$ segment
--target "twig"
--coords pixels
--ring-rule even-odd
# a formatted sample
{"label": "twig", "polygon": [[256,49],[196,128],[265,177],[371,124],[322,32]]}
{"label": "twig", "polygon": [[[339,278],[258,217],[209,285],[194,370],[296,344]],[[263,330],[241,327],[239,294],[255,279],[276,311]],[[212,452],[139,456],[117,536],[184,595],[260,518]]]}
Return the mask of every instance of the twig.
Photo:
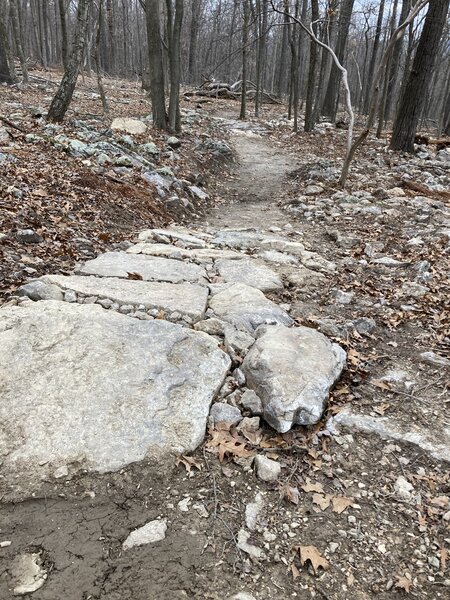
{"label": "twig", "polygon": [[27,133],[27,130],[26,130],[20,126],[15,124],[5,117],[1,115],[0,116],[0,120],[10,127],[11,127],[23,133]]}

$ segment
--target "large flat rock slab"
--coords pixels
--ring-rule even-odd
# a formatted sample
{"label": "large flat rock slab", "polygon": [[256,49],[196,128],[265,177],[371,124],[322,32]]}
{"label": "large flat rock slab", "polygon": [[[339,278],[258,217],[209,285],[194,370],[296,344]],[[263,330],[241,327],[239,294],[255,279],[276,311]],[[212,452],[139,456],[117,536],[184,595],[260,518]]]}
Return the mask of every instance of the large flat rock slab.
{"label": "large flat rock slab", "polygon": [[216,261],[216,267],[219,274],[226,282],[241,283],[258,289],[264,292],[273,291],[278,291],[283,289],[283,284],[278,274],[270,268],[254,259],[249,258],[242,260],[220,260]]}
{"label": "large flat rock slab", "polygon": [[141,321],[92,305],[80,305],[54,301],[45,301],[0,309],[0,455],[3,495],[18,496],[32,492],[40,481],[66,469],[70,475],[82,469],[99,472],[116,470],[147,457],[160,461],[169,455],[193,451],[203,440],[211,401],[223,382],[230,365],[230,359],[210,336],[164,321]]}
{"label": "large flat rock slab", "polygon": [[138,274],[146,281],[155,281],[175,283],[189,282],[196,283],[206,283],[206,272],[204,268],[198,265],[168,258],[140,255],[135,255],[124,252],[107,252],[87,262],[76,271],[84,275],[91,275],[105,277],[129,278],[130,274]]}
{"label": "large flat rock slab", "polygon": [[239,283],[231,285],[210,298],[209,306],[217,317],[232,324],[238,329],[248,331],[252,334],[260,325],[267,324],[277,324],[289,326],[293,324],[293,320],[286,312],[273,302],[266,298],[260,290]]}
{"label": "large flat rock slab", "polygon": [[322,334],[313,329],[304,327],[291,328],[267,326],[245,357],[242,367],[247,379],[247,385],[257,393],[263,404],[263,416],[278,432],[286,432],[295,424],[310,425],[318,422],[324,412],[330,389],[339,378],[345,365],[346,353],[338,344],[333,343]]}
{"label": "large flat rock slab", "polygon": [[140,242],[151,241],[168,244],[176,244],[186,248],[206,248],[207,244],[203,239],[184,232],[170,229],[153,229],[149,230],[145,230],[139,233],[138,238]]}
{"label": "large flat rock slab", "polygon": [[190,260],[196,262],[211,262],[218,259],[238,260],[247,257],[242,253],[230,250],[223,250],[211,248],[190,249],[163,243],[154,243],[140,242],[128,248],[127,253],[132,254],[139,254],[165,257],[180,260]]}
{"label": "large flat rock slab", "polygon": [[108,299],[121,305],[143,306],[147,309],[154,309],[163,310],[166,314],[179,313],[195,321],[203,319],[207,305],[208,291],[206,287],[189,283],[175,284],[160,282],[152,282],[114,278],[103,278],[91,276],[76,276],[48,275],[39,279],[44,282],[55,285],[64,290],[71,290],[86,297],[94,297],[102,299]]}
{"label": "large flat rock slab", "polygon": [[382,439],[400,442],[416,446],[436,460],[450,463],[450,425],[437,428],[435,423],[430,424],[429,428],[425,429],[414,423],[410,422],[407,426],[390,417],[374,417],[356,412],[350,407],[346,407],[327,422],[327,428],[334,433],[342,431],[359,432],[364,434],[377,436]]}

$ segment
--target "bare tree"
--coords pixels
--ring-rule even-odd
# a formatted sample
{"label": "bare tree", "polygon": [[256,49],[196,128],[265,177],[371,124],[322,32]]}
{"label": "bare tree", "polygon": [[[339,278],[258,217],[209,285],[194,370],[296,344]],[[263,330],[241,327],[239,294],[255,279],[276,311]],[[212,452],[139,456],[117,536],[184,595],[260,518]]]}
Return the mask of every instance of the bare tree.
{"label": "bare tree", "polygon": [[6,31],[2,21],[0,21],[0,82],[10,84],[14,83],[13,77],[12,75],[8,58],[8,41]]}
{"label": "bare tree", "polygon": [[390,145],[391,149],[412,152],[414,148],[414,141],[420,117],[426,101],[428,87],[430,83],[440,41],[449,7],[449,0],[429,0],[429,7],[411,71],[403,91],[393,128],[393,132]]}
{"label": "bare tree", "polygon": [[149,56],[150,72],[151,76],[150,81],[152,104],[153,123],[156,128],[163,129],[168,129],[168,117],[165,104],[165,84],[162,41],[160,27],[161,17],[159,0],[146,0],[146,12],[147,32]]}
{"label": "bare tree", "polygon": [[175,12],[173,9],[172,0],[166,0],[168,23],[169,58],[170,68],[170,88],[169,111],[168,117],[170,130],[177,132],[181,131],[180,100],[181,60],[181,49],[180,45],[181,31],[184,11],[183,0],[175,0]]}
{"label": "bare tree", "polygon": [[62,122],[72,99],[82,62],[87,32],[89,11],[91,2],[88,0],[79,0],[77,14],[77,20],[72,51],[68,62],[68,66],[64,73],[61,83],[52,101],[47,117],[48,120],[54,122]]}

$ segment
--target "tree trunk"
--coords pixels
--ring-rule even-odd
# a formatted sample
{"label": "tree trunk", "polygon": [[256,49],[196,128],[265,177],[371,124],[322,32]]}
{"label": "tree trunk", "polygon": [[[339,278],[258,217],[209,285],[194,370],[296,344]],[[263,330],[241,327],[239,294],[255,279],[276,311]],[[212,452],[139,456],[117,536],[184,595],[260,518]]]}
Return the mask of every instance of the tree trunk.
{"label": "tree trunk", "polygon": [[426,99],[428,87],[431,79],[436,57],[444,27],[449,6],[449,0],[430,0],[428,10],[411,71],[404,89],[395,121],[393,127],[393,132],[390,147],[394,150],[413,152],[414,148],[414,141],[420,116],[423,110]]}
{"label": "tree trunk", "polygon": [[[331,55],[326,51],[322,53],[322,61],[316,99],[313,114],[313,122],[317,123],[321,114],[321,110],[325,99],[326,87],[329,80],[333,61]],[[323,41],[332,47],[334,47],[337,30],[337,21],[336,16],[337,0],[330,0],[328,7],[328,22],[326,31],[327,33],[328,39],[323,39]]]}
{"label": "tree trunk", "polygon": [[65,71],[59,88],[54,97],[48,113],[47,120],[54,122],[62,122],[72,99],[81,65],[83,57],[87,33],[89,9],[91,4],[89,0],[79,0],[77,14],[77,19],[72,50],[70,58],[68,62],[68,67]]}
{"label": "tree trunk", "polygon": [[201,11],[201,0],[192,0],[190,33],[189,56],[189,63],[188,67],[189,71],[189,81],[194,84],[197,80],[197,51],[199,27],[199,23]]}
{"label": "tree trunk", "polygon": [[68,65],[68,35],[67,30],[66,11],[65,0],[58,0],[59,13],[60,19],[61,28],[62,44],[62,58],[64,69],[67,69]]}
{"label": "tree trunk", "polygon": [[[306,101],[305,114],[305,131],[309,132],[313,130],[315,124],[313,118],[313,106],[315,86],[317,55],[318,51],[316,42],[311,38],[310,45],[310,58]],[[312,27],[315,35],[317,36],[317,22],[319,18],[319,11],[318,0],[311,0],[311,11]]]}
{"label": "tree trunk", "polygon": [[[335,52],[340,63],[343,64],[344,60],[350,23],[355,0],[343,0],[341,7],[338,24],[338,36],[336,50]],[[339,91],[341,79],[341,73],[335,64],[333,64],[323,107],[322,113],[330,117],[333,122],[336,118],[339,98]]]}
{"label": "tree trunk", "polygon": [[241,97],[240,120],[246,120],[247,95],[247,79],[248,57],[248,44],[249,34],[250,12],[249,0],[242,0],[243,6],[243,18],[242,41],[242,82]]}
{"label": "tree trunk", "polygon": [[21,66],[23,82],[28,84],[28,71],[27,62],[23,46],[23,40],[21,32],[19,23],[18,0],[11,0],[10,8],[11,10],[11,17],[13,32],[15,43]]}
{"label": "tree trunk", "polygon": [[380,42],[383,20],[385,4],[385,0],[381,0],[379,9],[375,35],[369,67],[366,87],[364,101],[363,112],[367,113],[369,109],[371,94],[372,96],[372,86],[375,70]]}
{"label": "tree trunk", "polygon": [[160,4],[159,0],[146,0],[146,16],[150,73],[150,80],[152,105],[153,123],[156,128],[168,130],[168,120],[165,103],[165,84],[163,54],[160,26]]}
{"label": "tree trunk", "polygon": [[98,13],[97,27],[96,32],[96,40],[94,54],[95,65],[96,69],[97,81],[99,92],[101,98],[103,110],[106,116],[109,116],[109,107],[103,84],[101,72],[100,57],[101,30],[101,26],[103,15],[103,0],[99,0]]}
{"label": "tree trunk", "polygon": [[10,68],[8,57],[9,52],[7,34],[3,22],[0,22],[0,83],[5,83],[10,84],[14,83],[13,77]]}
{"label": "tree trunk", "polygon": [[[169,23],[168,29],[170,33],[169,38],[170,86],[169,115],[169,127],[173,132],[181,132],[180,97],[181,65],[181,33],[184,9],[183,0],[175,0],[175,11],[172,23]],[[165,0],[168,4],[172,4],[172,0]],[[171,16],[172,10],[167,13]]]}

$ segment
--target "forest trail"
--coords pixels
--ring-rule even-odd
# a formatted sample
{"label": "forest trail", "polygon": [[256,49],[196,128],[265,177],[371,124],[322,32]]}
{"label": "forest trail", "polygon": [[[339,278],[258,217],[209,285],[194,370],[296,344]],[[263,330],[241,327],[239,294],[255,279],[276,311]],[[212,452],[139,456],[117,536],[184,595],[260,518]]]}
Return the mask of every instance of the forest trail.
{"label": "forest trail", "polygon": [[[329,164],[311,162],[312,148],[294,157],[265,126],[227,119],[220,122],[230,133],[237,159],[230,175],[224,167],[212,186],[223,201],[211,208],[204,223],[141,231],[132,242],[78,265],[75,275],[46,275],[21,287],[11,303],[0,310],[0,347],[5,348],[0,375],[6,383],[0,410],[2,459],[0,545],[4,567],[0,572],[0,597],[6,599],[33,591],[33,600],[185,600],[271,600],[278,598],[381,600],[401,599],[410,587],[418,599],[444,598],[448,582],[442,542],[450,513],[447,494],[450,427],[443,406],[447,358],[426,350],[422,325],[408,320],[402,329],[385,325],[405,281],[416,294],[429,282],[428,265],[389,258],[404,232],[393,235],[389,217],[410,237],[421,226],[426,199],[411,201],[394,188],[383,201],[367,192],[342,193],[325,183],[300,182],[287,174],[313,169],[317,177],[330,174]],[[436,201],[426,214],[434,235],[446,224],[444,208]],[[441,263],[438,259],[433,272],[438,290]],[[368,259],[353,251],[362,244]],[[371,296],[374,281],[384,287]],[[357,228],[369,222],[368,234]]]}
{"label": "forest trail", "polygon": [[212,209],[207,217],[209,224],[213,227],[228,228],[236,228],[251,227],[264,230],[269,226],[281,226],[286,224],[288,220],[278,205],[281,191],[285,188],[287,173],[295,168],[296,160],[283,149],[278,149],[271,145],[267,130],[255,124],[230,120],[227,128],[232,134],[231,140],[236,153],[236,165],[231,180],[227,180],[223,195],[235,200],[231,210],[229,206],[219,206]]}

